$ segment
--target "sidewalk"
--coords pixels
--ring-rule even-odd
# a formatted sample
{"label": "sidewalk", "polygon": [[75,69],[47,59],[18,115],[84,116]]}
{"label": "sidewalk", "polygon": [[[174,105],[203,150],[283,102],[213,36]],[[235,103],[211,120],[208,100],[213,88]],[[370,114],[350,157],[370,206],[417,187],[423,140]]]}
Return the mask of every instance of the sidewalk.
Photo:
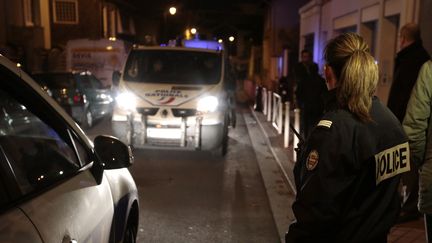
{"label": "sidewalk", "polygon": [[[281,199],[286,203],[284,208],[274,208],[273,195],[268,192],[268,196],[275,221],[280,235],[284,235],[288,227],[290,221],[294,218],[290,206],[294,198],[295,192],[294,181],[294,177],[292,173],[294,165],[293,158],[293,151],[292,147],[286,148],[288,149],[283,148],[283,136],[277,134],[277,132],[272,126],[270,122],[267,122],[266,117],[260,112],[256,112],[251,108],[250,108],[252,115],[261,131],[266,139],[264,139],[269,151],[274,158],[274,162],[280,171],[280,175],[285,183],[287,188],[290,192],[291,196],[287,199]],[[419,220],[397,225],[392,228],[388,237],[388,243],[425,243],[426,241],[423,218]],[[266,174],[262,173],[266,188],[272,187],[265,182],[270,180],[265,178]],[[258,157],[258,163],[268,167],[268,161],[264,164]],[[292,133],[290,133],[290,141],[292,141]],[[250,120],[249,122],[248,129],[251,124]],[[282,200],[279,198],[275,200],[281,201]],[[281,241],[283,242],[283,238],[281,237]],[[262,141],[257,142],[262,144]]]}

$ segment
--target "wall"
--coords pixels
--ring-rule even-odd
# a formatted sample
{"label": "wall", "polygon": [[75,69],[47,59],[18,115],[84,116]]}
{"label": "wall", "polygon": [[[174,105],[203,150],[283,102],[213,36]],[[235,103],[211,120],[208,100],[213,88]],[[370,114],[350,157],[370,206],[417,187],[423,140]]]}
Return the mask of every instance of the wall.
{"label": "wall", "polygon": [[[262,55],[263,57],[262,68],[262,79],[265,85],[270,88],[275,86],[277,79],[281,77],[275,77],[277,67],[275,58],[282,56],[285,48],[289,48],[289,58],[291,63],[297,61],[299,42],[299,25],[300,17],[297,10],[308,1],[304,0],[295,1],[277,0],[269,1],[269,3],[265,17]],[[289,64],[289,70],[292,65]]]}
{"label": "wall", "polygon": [[422,29],[422,35],[424,47],[428,50],[429,54],[431,54],[432,56],[432,33],[431,29],[432,21],[432,0],[423,0],[422,2],[420,14],[420,22],[419,20],[421,31]]}
{"label": "wall", "polygon": [[[313,0],[301,8],[299,12],[301,17],[300,28],[300,49],[305,45],[305,36],[314,33],[314,61],[320,64],[321,71],[324,64],[322,53],[328,40],[343,32],[350,31],[354,31],[363,36],[372,49],[372,53],[378,63],[380,71],[380,78],[377,91],[377,95],[385,102],[386,102],[391,84],[393,73],[394,58],[398,50],[398,35],[400,27],[409,22],[418,22],[420,18],[425,28],[430,28],[431,18],[431,0],[365,0],[361,1],[353,0],[333,0],[329,1]],[[432,37],[430,33],[426,33],[424,37],[431,43]],[[432,44],[428,44],[430,49]]]}
{"label": "wall", "polygon": [[66,44],[67,40],[74,39],[86,38],[95,39],[101,38],[103,34],[102,21],[102,8],[100,0],[78,0],[79,24],[59,24],[53,23],[53,11],[52,0],[50,5],[51,27],[51,31],[52,45],[62,46]]}
{"label": "wall", "polygon": [[6,41],[6,27],[5,29],[6,23],[6,16],[5,14],[6,0],[0,0],[0,48],[5,45]]}

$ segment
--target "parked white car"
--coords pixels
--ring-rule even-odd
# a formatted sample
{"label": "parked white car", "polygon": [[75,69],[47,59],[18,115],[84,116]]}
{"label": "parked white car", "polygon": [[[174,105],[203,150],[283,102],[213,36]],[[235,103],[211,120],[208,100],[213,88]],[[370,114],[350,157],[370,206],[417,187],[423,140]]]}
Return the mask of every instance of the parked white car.
{"label": "parked white car", "polygon": [[0,242],[54,242],[135,242],[138,227],[139,205],[137,189],[133,179],[127,168],[133,163],[133,156],[130,148],[112,136],[97,136],[93,144],[68,114],[36,83],[13,63],[0,55],[0,226]]}

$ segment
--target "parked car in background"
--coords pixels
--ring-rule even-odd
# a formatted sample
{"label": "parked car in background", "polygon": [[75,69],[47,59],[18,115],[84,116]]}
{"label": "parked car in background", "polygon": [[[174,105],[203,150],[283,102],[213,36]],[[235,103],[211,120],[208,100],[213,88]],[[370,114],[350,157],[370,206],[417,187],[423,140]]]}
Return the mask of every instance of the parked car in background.
{"label": "parked car in background", "polygon": [[33,75],[34,79],[40,84],[42,88],[50,94],[66,111],[70,115],[84,128],[88,128],[93,126],[95,120],[111,115],[113,110],[113,99],[110,88],[104,88],[101,82],[93,75],[89,72],[50,72],[48,73],[38,73]]}
{"label": "parked car in background", "polygon": [[136,242],[139,213],[137,188],[127,168],[133,163],[133,156],[130,148],[114,137],[102,135],[95,138],[94,145],[64,110],[25,73],[0,54],[0,138],[0,242],[34,243],[45,242]]}

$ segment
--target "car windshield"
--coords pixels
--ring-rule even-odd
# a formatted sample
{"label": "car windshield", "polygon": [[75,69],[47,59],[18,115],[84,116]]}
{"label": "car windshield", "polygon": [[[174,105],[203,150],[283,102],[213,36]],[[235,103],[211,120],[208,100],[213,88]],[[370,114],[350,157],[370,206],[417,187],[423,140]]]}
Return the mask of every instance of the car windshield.
{"label": "car windshield", "polygon": [[52,74],[38,74],[34,75],[34,79],[39,83],[46,86],[51,89],[71,89],[76,88],[76,83],[71,73],[54,73]]}
{"label": "car windshield", "polygon": [[94,76],[90,75],[87,75],[77,74],[76,77],[79,81],[81,87],[85,89],[98,89],[102,88],[102,86],[99,80],[97,80]]}
{"label": "car windshield", "polygon": [[161,83],[184,84],[216,84],[220,81],[221,77],[222,57],[221,53],[204,52],[194,51],[168,50],[137,50],[130,53],[125,69],[124,80],[127,81],[147,83]]}

